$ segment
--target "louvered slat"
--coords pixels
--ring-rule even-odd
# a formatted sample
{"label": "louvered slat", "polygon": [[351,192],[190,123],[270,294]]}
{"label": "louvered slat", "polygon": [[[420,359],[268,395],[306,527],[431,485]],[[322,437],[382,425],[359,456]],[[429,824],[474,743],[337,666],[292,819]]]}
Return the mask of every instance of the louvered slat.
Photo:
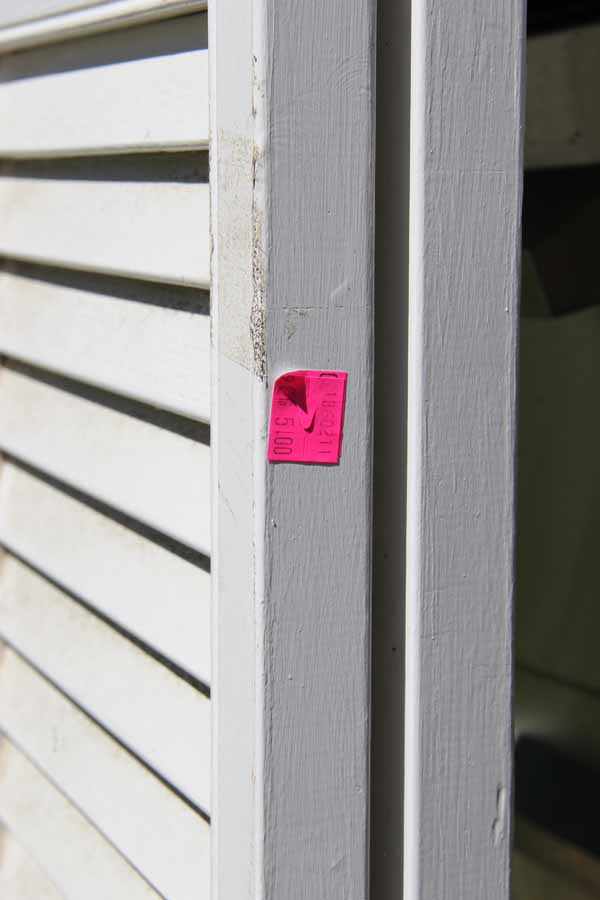
{"label": "louvered slat", "polygon": [[24,565],[10,556],[4,560],[0,598],[0,636],[14,647],[88,712],[184,794],[205,810],[209,807],[210,781],[210,703],[204,695]]}
{"label": "louvered slat", "polygon": [[0,157],[22,157],[59,156],[206,147],[208,139],[208,88],[206,15],[196,15],[71,42],[53,47],[10,55],[0,62]]}
{"label": "louvered slat", "polygon": [[203,552],[209,549],[210,492],[209,487],[209,448],[204,444],[39,381],[5,367],[0,372],[0,448],[51,474],[157,529]]}
{"label": "louvered slat", "polygon": [[145,642],[207,684],[210,680],[210,577],[207,572],[15,466],[4,460],[0,474],[0,541],[35,566]]}
{"label": "louvered slat", "polygon": [[[14,900],[64,900],[64,897],[52,883],[48,877],[8,830],[0,825],[0,896]],[[4,757],[5,766],[0,773],[0,781],[3,801],[0,810],[0,815],[7,819],[7,805],[5,796],[6,768],[6,755],[0,743],[0,758]]]}
{"label": "louvered slat", "polygon": [[0,727],[61,790],[155,888],[170,900],[196,900],[209,895],[209,829],[208,824],[11,650],[5,647],[0,668]]}
{"label": "louvered slat", "polygon": [[[157,293],[144,283],[133,283],[126,297],[113,293],[119,289],[125,292],[120,281],[116,286],[109,278],[107,287],[102,280],[95,291],[86,278],[83,286],[73,286],[63,283],[23,275],[6,269],[0,272],[0,352],[115,392],[121,393],[171,411],[207,421],[209,416],[210,390],[209,355],[209,320],[207,306],[202,314],[152,304]],[[167,304],[169,291],[178,289],[165,287]]]}
{"label": "louvered slat", "polygon": [[0,16],[0,26],[5,27],[13,24],[25,22],[63,13],[67,11],[73,11],[91,5],[94,0],[21,0],[18,5],[6,5]]}
{"label": "louvered slat", "polygon": [[[0,796],[0,815],[63,895],[71,900],[111,896],[189,900],[209,896],[210,720],[210,643],[208,554],[210,550],[209,347],[209,231],[207,38],[205,13],[149,23],[149,18],[200,7],[196,0],[137,0],[102,4],[55,18],[63,38],[76,19],[79,28],[147,22],[0,57],[0,443],[0,544],[4,545],[0,582]],[[0,33],[0,41],[53,40],[52,22],[43,19]],[[53,12],[82,5],[54,0]]]}
{"label": "louvered slat", "polygon": [[[20,854],[8,844],[13,864],[18,867],[11,884],[7,863],[5,838],[0,834],[1,849],[0,884],[6,886],[5,900],[77,900],[104,900],[108,897],[126,897],[130,900],[159,900],[159,896],[85,818],[7,738],[0,738],[0,816],[28,850],[32,857]],[[51,877],[51,883],[32,859],[36,860]]]}
{"label": "louvered slat", "polygon": [[[0,209],[2,213],[2,228],[0,232],[0,253],[9,257],[106,273],[207,288],[209,284],[209,205],[208,184],[203,182],[99,180],[102,176],[102,162],[95,161],[86,178],[11,177],[7,168],[0,178]],[[172,160],[172,178],[178,178],[178,163],[176,154]]]}

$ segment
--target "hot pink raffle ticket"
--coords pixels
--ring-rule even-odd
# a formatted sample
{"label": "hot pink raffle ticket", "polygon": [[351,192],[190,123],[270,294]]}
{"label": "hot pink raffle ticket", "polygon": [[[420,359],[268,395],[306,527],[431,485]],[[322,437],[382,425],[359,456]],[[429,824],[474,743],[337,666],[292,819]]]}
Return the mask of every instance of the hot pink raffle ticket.
{"label": "hot pink raffle ticket", "polygon": [[335,464],[339,462],[342,436],[342,429],[347,373],[342,371],[324,370],[300,370],[286,373],[276,379],[273,390],[268,441],[268,461]]}

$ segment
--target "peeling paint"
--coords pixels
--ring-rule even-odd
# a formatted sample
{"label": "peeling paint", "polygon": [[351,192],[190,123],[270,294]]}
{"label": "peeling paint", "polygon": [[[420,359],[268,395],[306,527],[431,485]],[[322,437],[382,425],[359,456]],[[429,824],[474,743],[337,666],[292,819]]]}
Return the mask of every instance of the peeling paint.
{"label": "peeling paint", "polygon": [[506,790],[501,784],[497,791],[497,803],[496,816],[492,824],[492,834],[494,846],[498,846],[503,842],[506,828]]}
{"label": "peeling paint", "polygon": [[253,294],[250,316],[250,329],[253,352],[255,374],[263,381],[266,377],[266,314],[264,292],[264,255],[262,247],[262,226],[260,214],[253,203],[253,243],[252,260]]}

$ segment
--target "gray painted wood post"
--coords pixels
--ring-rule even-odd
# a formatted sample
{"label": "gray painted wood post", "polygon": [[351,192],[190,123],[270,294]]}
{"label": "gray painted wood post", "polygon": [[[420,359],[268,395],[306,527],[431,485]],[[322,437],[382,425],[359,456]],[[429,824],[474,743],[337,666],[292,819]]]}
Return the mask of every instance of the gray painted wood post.
{"label": "gray painted wood post", "polygon": [[424,0],[413,4],[411,44],[411,134],[408,362],[408,445],[405,812],[404,900],[443,898],[505,900],[509,899],[512,732],[511,716],[515,410],[522,163],[521,139],[524,20],[523,0],[482,0],[473,4]]}
{"label": "gray painted wood post", "polygon": [[[213,261],[213,577],[214,583],[213,898],[230,900],[244,897],[293,900],[362,900],[367,897],[368,825],[373,265],[375,1],[218,0],[209,10],[212,119],[211,154]],[[340,465],[266,464],[267,406],[274,377],[296,368],[342,369],[348,372],[343,444]]]}

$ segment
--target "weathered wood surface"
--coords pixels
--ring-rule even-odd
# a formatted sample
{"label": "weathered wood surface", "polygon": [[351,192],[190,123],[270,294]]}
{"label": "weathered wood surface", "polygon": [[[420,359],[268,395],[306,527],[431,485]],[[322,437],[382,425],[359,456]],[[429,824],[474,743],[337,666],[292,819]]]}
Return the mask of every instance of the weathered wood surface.
{"label": "weathered wood surface", "polygon": [[9,648],[2,649],[0,672],[0,728],[54,784],[59,784],[63,793],[86,817],[155,888],[163,896],[173,900],[195,900],[209,892],[209,827],[206,822]]}
{"label": "weathered wood surface", "polygon": [[206,684],[210,684],[210,576],[207,571],[168,550],[5,460],[0,471],[0,542],[35,567],[155,650]]}
{"label": "weathered wood surface", "polygon": [[[10,164],[6,164],[0,174],[0,208],[3,212],[3,226],[0,235],[0,254],[29,261],[206,288],[209,284],[209,203],[208,184],[204,182],[102,180],[102,160],[95,159],[85,178],[42,177],[11,176]],[[177,178],[178,162],[172,158],[172,178]]]}
{"label": "weathered wood surface", "polygon": [[209,548],[210,510],[209,448],[206,444],[33,378],[4,366],[0,371],[0,445],[1,449],[190,546],[206,553]]}
{"label": "weathered wood surface", "polygon": [[210,804],[210,703],[207,697],[16,559],[8,555],[3,561],[0,601],[0,635],[63,691],[170,783],[206,811]]}
{"label": "weathered wood surface", "polygon": [[[216,737],[215,897],[249,895],[270,898],[363,898],[367,892],[368,824],[373,260],[375,4],[369,0],[327,3],[268,0],[254,18],[251,3],[216,2],[211,35],[212,134],[213,291],[215,318],[215,506],[216,510],[215,637]],[[293,368],[336,368],[349,372],[342,453],[339,466],[266,465],[264,441],[267,395],[277,374]],[[237,809],[227,780],[242,753],[248,754],[232,784],[240,785]],[[237,714],[241,713],[239,753],[228,750]],[[242,662],[234,680],[225,667],[234,654]],[[235,597],[238,561],[242,592]],[[239,870],[231,871],[231,857],[241,861]],[[255,755],[253,784],[248,762]]]}
{"label": "weathered wood surface", "polygon": [[16,900],[65,900],[58,890],[39,866],[23,848],[5,827],[0,826],[0,892],[2,896]]}
{"label": "weathered wood surface", "polygon": [[[0,353],[171,411],[205,421],[209,419],[210,391],[208,294],[194,298],[170,286],[158,289],[141,282],[125,286],[120,280],[73,276],[58,270],[11,268],[7,265],[0,272]],[[185,303],[197,305],[193,311],[186,310]]]}
{"label": "weathered wood surface", "polygon": [[409,341],[408,346],[408,449],[404,900],[456,897],[462,900],[508,900],[511,844],[512,726],[512,607],[513,585],[515,411],[522,160],[521,151],[522,63],[525,5],[519,0],[487,0],[471,6],[429,0],[412,6]]}
{"label": "weathered wood surface", "polygon": [[24,754],[5,738],[0,738],[0,816],[27,849],[30,857],[19,851],[16,842],[0,830],[0,885],[6,890],[1,894],[7,900],[78,900],[83,897],[93,900],[104,900],[108,896],[126,896],[132,900],[159,900],[159,896],[115,849],[28,759]]}
{"label": "weathered wood surface", "polygon": [[208,64],[206,14],[139,27],[122,32],[8,56],[0,60],[0,156],[29,158],[159,150],[186,150],[206,147],[208,142]]}

